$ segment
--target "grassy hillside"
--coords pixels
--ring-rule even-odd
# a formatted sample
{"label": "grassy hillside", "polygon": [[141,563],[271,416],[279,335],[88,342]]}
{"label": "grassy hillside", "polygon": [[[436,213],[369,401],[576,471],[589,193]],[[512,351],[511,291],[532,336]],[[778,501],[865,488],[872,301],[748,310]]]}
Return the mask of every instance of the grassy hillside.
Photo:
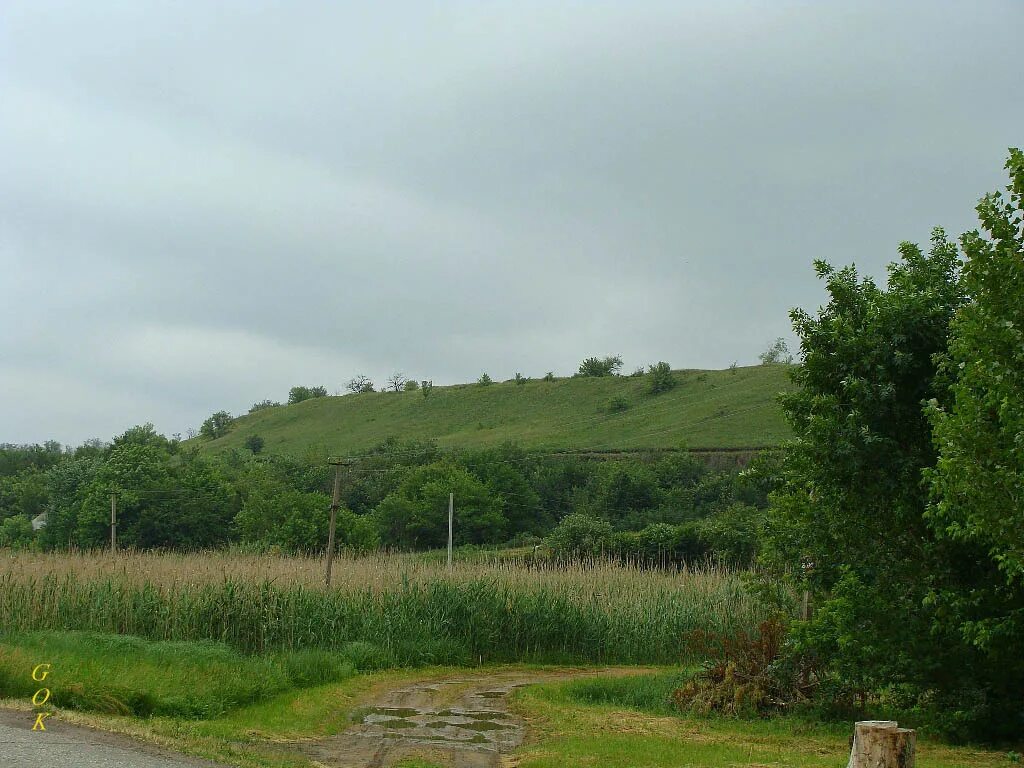
{"label": "grassy hillside", "polygon": [[[350,455],[370,448],[388,437],[435,439],[442,448],[491,446],[510,440],[529,448],[558,450],[575,449],[600,450],[679,447],[700,448],[763,447],[777,444],[789,435],[775,395],[791,387],[784,365],[771,365],[719,371],[678,371],[679,386],[668,392],[651,396],[646,377],[570,378],[549,382],[537,380],[520,385],[510,382],[484,386],[468,384],[434,388],[428,399],[421,392],[377,393],[318,398],[293,405],[271,408],[238,418],[228,436],[204,444],[215,451],[243,447],[247,437],[255,434],[265,438],[265,452],[299,455],[309,450],[334,455]],[[624,397],[629,407],[616,413],[609,406],[614,397]]]}

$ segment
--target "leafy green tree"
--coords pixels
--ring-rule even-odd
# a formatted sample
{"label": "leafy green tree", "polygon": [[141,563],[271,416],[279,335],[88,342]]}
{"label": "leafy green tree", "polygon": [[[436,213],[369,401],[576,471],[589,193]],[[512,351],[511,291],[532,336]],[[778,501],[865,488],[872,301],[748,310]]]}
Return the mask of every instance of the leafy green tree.
{"label": "leafy green tree", "polygon": [[615,375],[621,368],[623,364],[621,356],[617,355],[602,358],[590,357],[581,362],[576,376],[593,377],[602,377]]}
{"label": "leafy green tree", "polygon": [[[173,456],[166,446],[127,441],[116,445],[99,465],[88,483],[78,488],[69,511],[75,522],[70,542],[82,547],[104,547],[109,538],[110,494],[115,490],[118,496],[118,539],[123,545],[144,548],[197,548],[214,547],[225,543],[230,535],[230,522],[234,511],[232,490],[215,465],[199,455]],[[68,526],[59,513],[56,522],[59,531]]]}
{"label": "leafy green tree", "polygon": [[311,387],[303,386],[296,386],[289,389],[288,402],[289,405],[296,404],[311,399],[327,396],[327,389],[323,386],[315,386]]}
{"label": "leafy green tree", "polygon": [[49,497],[46,483],[47,472],[36,468],[31,467],[23,470],[12,476],[0,477],[0,519],[15,515],[22,515],[29,519],[41,513],[46,509]]}
{"label": "leafy green tree", "polygon": [[784,338],[779,337],[762,353],[758,356],[763,365],[782,363],[791,364],[793,359],[789,352],[788,346]]}
{"label": "leafy green tree", "polygon": [[81,508],[83,490],[95,479],[103,460],[96,455],[76,455],[51,468],[46,476],[49,501],[47,513],[47,525],[40,530],[38,534],[40,544],[45,549],[54,549],[76,545],[83,546],[78,540],[78,520]]}
{"label": "leafy green tree", "polygon": [[718,561],[734,567],[749,567],[754,561],[759,550],[759,544],[766,517],[765,511],[749,505],[736,502],[696,523],[699,538],[709,553]]}
{"label": "leafy green tree", "polygon": [[420,389],[420,385],[419,382],[413,379],[409,379],[404,383],[403,387],[404,391],[416,391]]}
{"label": "leafy green tree", "polygon": [[548,547],[559,556],[572,558],[595,557],[610,553],[613,543],[613,528],[609,522],[580,513],[572,513],[563,518],[545,540]]}
{"label": "leafy green tree", "polygon": [[338,514],[336,537],[341,547],[356,554],[365,554],[379,549],[381,545],[381,537],[376,521],[372,515],[358,515],[345,508],[340,508]]}
{"label": "leafy green tree", "polygon": [[326,546],[328,530],[330,499],[326,494],[305,492],[283,488],[271,479],[264,477],[261,492],[248,494],[234,520],[234,525],[243,541],[275,545],[287,551],[310,553],[323,550]]}
{"label": "leafy green tree", "polygon": [[203,437],[210,439],[216,439],[225,436],[228,432],[234,420],[229,413],[225,411],[218,411],[205,420],[201,426],[200,433]]}
{"label": "leafy green tree", "polygon": [[937,579],[931,597],[946,622],[956,625],[965,643],[979,652],[994,672],[987,698],[1018,703],[1014,710],[989,714],[988,719],[1016,720],[1024,729],[1024,710],[1019,693],[1024,686],[1024,667],[1020,652],[1024,645],[1024,153],[1013,148],[1005,165],[1011,178],[1006,197],[997,192],[983,198],[977,208],[984,235],[975,230],[960,238],[964,255],[963,284],[970,298],[953,319],[949,348],[941,363],[941,380],[949,385],[948,396],[932,400],[930,410],[939,461],[929,476],[933,495],[928,517],[931,528],[941,540],[965,544],[977,557],[969,575],[957,570],[953,578]]}
{"label": "leafy green tree", "polygon": [[19,514],[7,518],[0,522],[0,548],[23,549],[29,548],[33,544],[34,534],[30,518]]}
{"label": "leafy green tree", "polygon": [[657,476],[651,466],[645,463],[621,461],[609,461],[595,469],[595,477],[585,493],[577,494],[574,500],[574,510],[611,521],[616,528],[637,530],[654,521],[653,517],[662,500],[662,493]]}
{"label": "leafy green tree", "polygon": [[662,361],[648,367],[649,386],[649,392],[652,394],[657,394],[668,391],[675,387],[679,382],[673,374],[670,364]]}
{"label": "leafy green tree", "polygon": [[62,445],[54,441],[49,441],[43,445],[28,445],[0,444],[0,477],[15,475],[26,469],[32,469],[45,470],[59,463],[63,457]]}
{"label": "leafy green tree", "polygon": [[357,375],[348,381],[345,386],[348,391],[353,394],[366,393],[371,393],[375,391],[373,383],[366,375]]}
{"label": "leafy green tree", "polygon": [[466,469],[485,484],[493,496],[499,500],[502,513],[507,521],[506,534],[510,536],[525,533],[541,535],[549,530],[554,522],[549,512],[542,507],[540,497],[529,481],[534,469],[533,461],[524,449],[508,443],[499,447],[467,452],[459,457]]}
{"label": "leafy green tree", "polygon": [[405,548],[420,549],[445,546],[447,539],[447,516],[449,493],[455,493],[454,541],[457,545],[470,544],[498,543],[504,539],[507,521],[501,511],[501,500],[489,491],[486,485],[465,470],[449,462],[442,461],[414,469],[403,481],[397,490],[387,496],[375,509],[374,514],[384,544]]}
{"label": "leafy green tree", "polygon": [[930,633],[931,617],[923,607],[928,586],[923,575],[932,559],[924,513],[927,493],[921,481],[923,469],[934,464],[935,454],[922,402],[940,395],[935,383],[935,356],[945,349],[950,322],[964,301],[957,277],[957,251],[941,230],[935,230],[929,255],[910,243],[900,244],[901,262],[890,265],[887,289],[859,276],[853,267],[837,270],[820,261],[814,265],[825,282],[830,301],[814,316],[798,309],[790,313],[804,353],[802,365],[791,371],[798,390],[782,397],[783,408],[797,438],[788,447],[780,473],[784,484],[774,495],[764,534],[765,560],[781,573],[800,574],[803,565],[817,608],[809,625],[796,628],[794,648],[823,660],[826,688],[845,696],[899,685],[922,693],[939,682],[935,676],[954,661],[956,650],[945,638]]}
{"label": "leafy green tree", "polygon": [[252,452],[253,456],[262,452],[265,444],[264,438],[262,436],[254,434],[247,437],[245,441],[245,447]]}

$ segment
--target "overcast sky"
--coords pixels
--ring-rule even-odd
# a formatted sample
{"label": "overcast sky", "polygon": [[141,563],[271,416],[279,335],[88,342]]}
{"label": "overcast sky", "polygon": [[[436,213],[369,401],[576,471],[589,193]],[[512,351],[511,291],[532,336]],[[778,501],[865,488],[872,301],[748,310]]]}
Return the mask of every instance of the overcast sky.
{"label": "overcast sky", "polygon": [[1006,148],[1024,142],[1023,2],[826,3],[624,2],[533,3],[139,2],[3,0],[0,20],[0,442],[106,438],[147,420],[168,434],[185,431],[219,408],[242,414],[260,398],[284,399],[294,384],[325,384],[332,393],[358,372],[381,380],[395,370],[441,383],[572,371],[585,355],[622,354],[628,369],[662,359],[680,368],[752,363],[774,337],[789,334],[788,309],[819,306],[824,296],[810,262],[823,257],[881,277],[900,240],[926,241],[934,224],[956,234],[973,227],[976,198],[1003,185]]}

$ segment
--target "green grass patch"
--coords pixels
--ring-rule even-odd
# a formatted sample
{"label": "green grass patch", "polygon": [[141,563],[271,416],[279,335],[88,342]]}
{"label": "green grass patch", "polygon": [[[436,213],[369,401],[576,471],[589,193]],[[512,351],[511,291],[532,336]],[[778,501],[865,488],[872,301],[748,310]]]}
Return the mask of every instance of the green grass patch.
{"label": "green grass patch", "polygon": [[569,703],[622,707],[657,714],[670,714],[675,711],[671,699],[672,694],[695,670],[681,669],[649,674],[618,677],[594,677],[575,680],[560,686],[551,692],[551,696],[561,696]]}
{"label": "green grass patch", "polygon": [[[666,701],[671,689],[687,672],[676,670],[653,674],[611,678],[591,678],[532,687],[517,692],[513,702],[517,711],[528,720],[535,738],[517,754],[519,768],[563,768],[567,765],[612,768],[721,768],[726,765],[735,768],[841,768],[847,764],[852,723],[819,723],[796,717],[750,720],[727,718],[701,718],[673,711]],[[1005,752],[948,745],[923,737],[918,742],[917,768],[995,768],[1011,764]]]}
{"label": "green grass patch", "polygon": [[[435,387],[426,399],[421,392],[377,393],[316,398],[293,405],[264,409],[237,419],[228,435],[213,441],[198,441],[199,446],[211,451],[245,450],[245,439],[257,434],[265,440],[264,452],[303,456],[310,450],[327,455],[349,455],[370,449],[388,435],[409,439],[436,439],[442,448],[484,447],[513,441],[530,450],[672,448],[684,445],[694,448],[774,447],[791,435],[775,396],[792,388],[785,365],[767,365],[717,371],[677,370],[678,387],[653,396],[646,377],[563,378],[552,381],[534,380],[521,385],[510,382],[483,386],[472,384]],[[611,401],[629,403],[627,410],[609,409]]]}
{"label": "green grass patch", "polygon": [[[94,632],[60,632],[48,631],[6,635],[0,639],[0,697],[30,699],[38,688],[47,687],[51,692],[50,704],[62,708],[146,717],[159,716],[200,719],[220,716],[231,710],[266,699],[288,690],[340,680],[355,674],[354,666],[341,655],[314,650],[288,652],[266,657],[247,656],[218,641],[150,641],[138,637]],[[49,664],[49,676],[43,683],[32,680],[32,671],[38,664]]]}

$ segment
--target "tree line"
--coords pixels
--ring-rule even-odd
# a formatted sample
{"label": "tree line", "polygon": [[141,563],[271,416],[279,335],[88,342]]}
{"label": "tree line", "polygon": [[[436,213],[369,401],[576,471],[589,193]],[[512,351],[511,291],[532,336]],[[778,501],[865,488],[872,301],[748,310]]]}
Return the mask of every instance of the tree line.
{"label": "tree line", "polygon": [[[652,453],[608,460],[532,453],[512,444],[487,449],[443,452],[432,442],[389,439],[343,470],[338,546],[360,552],[376,549],[423,550],[446,545],[448,494],[456,498],[456,546],[543,545],[556,557],[611,556],[667,565],[712,557],[744,565],[752,561],[767,503],[767,486],[757,473],[715,468],[686,452]],[[92,444],[72,451],[10,446],[0,449],[0,519],[0,546],[103,548],[108,542],[111,494],[117,494],[120,544],[142,548],[201,548],[233,544],[298,553],[322,552],[326,545],[331,469],[320,461],[235,450],[221,455],[204,455],[193,445],[159,435],[149,424],[130,429],[107,445]],[[34,534],[29,519],[46,511],[46,526]]]}

